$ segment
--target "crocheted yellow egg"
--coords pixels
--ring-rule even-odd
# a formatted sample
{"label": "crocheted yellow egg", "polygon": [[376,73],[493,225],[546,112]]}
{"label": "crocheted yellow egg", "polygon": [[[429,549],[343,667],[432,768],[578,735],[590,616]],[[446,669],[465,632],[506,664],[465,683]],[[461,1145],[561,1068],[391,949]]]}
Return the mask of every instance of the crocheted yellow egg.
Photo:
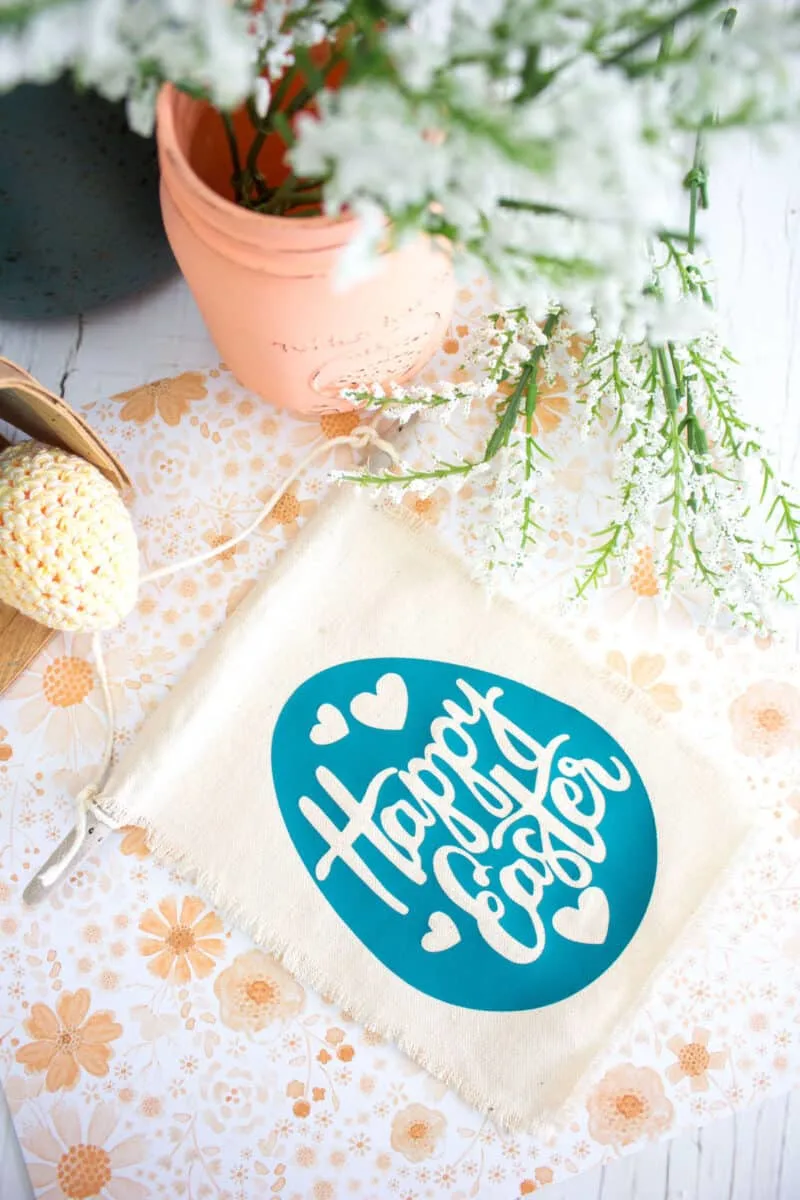
{"label": "crocheted yellow egg", "polygon": [[115,627],[134,606],[138,587],[138,548],[133,524],[117,490],[94,465],[71,453],[29,440],[0,452],[0,599],[48,627],[66,631],[97,631]]}

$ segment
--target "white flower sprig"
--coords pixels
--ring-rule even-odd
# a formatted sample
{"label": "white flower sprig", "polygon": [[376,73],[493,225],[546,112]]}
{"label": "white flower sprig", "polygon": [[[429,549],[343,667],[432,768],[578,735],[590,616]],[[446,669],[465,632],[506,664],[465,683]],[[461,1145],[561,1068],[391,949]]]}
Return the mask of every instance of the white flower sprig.
{"label": "white flower sprig", "polygon": [[[800,5],[777,0],[747,5],[740,14],[716,0],[328,0],[69,0],[0,0],[0,92],[28,79],[45,83],[65,71],[114,100],[126,98],[133,126],[149,132],[157,90],[165,79],[217,106],[229,141],[234,199],[255,212],[292,217],[353,214],[359,231],[340,261],[340,279],[356,279],[374,268],[386,246],[427,235],[445,244],[458,269],[488,275],[503,307],[478,329],[466,351],[471,377],[464,383],[359,390],[351,399],[403,418],[431,408],[446,422],[457,410],[494,397],[496,425],[481,456],[469,461],[457,452],[424,470],[379,471],[361,478],[402,492],[460,483],[477,471],[486,477],[496,516],[486,553],[488,563],[522,563],[542,522],[538,497],[551,465],[535,430],[541,382],[563,373],[578,386],[586,433],[609,419],[619,439],[614,518],[596,537],[577,592],[602,580],[615,560],[625,568],[646,538],[667,592],[687,580],[702,583],[713,603],[752,625],[763,623],[770,598],[788,599],[800,555],[800,509],[762,448],[762,438],[739,417],[727,353],[715,342],[709,290],[696,257],[696,218],[706,199],[701,138],[689,176],[690,212],[687,234],[670,233],[673,202],[682,182],[684,134],[783,122],[800,114]],[[284,141],[288,174],[279,184],[263,178],[259,155],[273,134]],[[244,102],[253,127],[250,145],[240,149],[231,112]],[[587,339],[587,352],[578,366],[569,350],[572,330]]]}
{"label": "white flower sprig", "polygon": [[[570,312],[574,329],[636,339],[650,325],[676,337],[702,310],[646,295],[652,237],[669,228],[673,199],[682,175],[681,134],[704,127],[761,126],[793,118],[800,110],[800,8],[783,0],[764,0],[745,6],[732,31],[728,6],[712,0],[422,0],[243,0],[0,0],[0,93],[25,80],[48,81],[65,71],[114,100],[124,98],[136,129],[151,130],[155,95],[165,79],[218,107],[228,133],[235,199],[244,206],[273,215],[355,214],[362,230],[342,260],[343,277],[354,279],[375,266],[387,233],[398,243],[423,233],[445,240],[461,270],[488,274],[504,307],[543,313],[553,298]],[[291,172],[277,185],[262,178],[258,156],[271,134],[283,139]],[[244,101],[252,123],[251,144],[240,149],[230,115]]]}
{"label": "white flower sprig", "polygon": [[[659,340],[652,324],[638,341],[607,337],[596,327],[576,355],[573,332],[558,308],[539,326],[519,307],[481,322],[469,346],[470,361],[485,366],[485,374],[459,386],[462,404],[470,395],[497,396],[496,424],[482,456],[470,462],[440,463],[436,471],[351,475],[355,480],[404,489],[462,483],[472,470],[487,472],[493,517],[484,535],[482,572],[489,575],[500,563],[515,572],[523,565],[539,530],[541,485],[550,475],[549,456],[532,434],[540,385],[559,375],[570,382],[577,399],[582,434],[615,437],[613,516],[593,537],[588,557],[575,578],[574,595],[580,597],[608,578],[615,563],[627,575],[641,550],[649,550],[666,599],[677,588],[698,588],[708,596],[711,620],[722,610],[737,622],[762,631],[774,626],[775,602],[794,600],[800,565],[800,500],[776,472],[759,431],[742,418],[732,380],[733,358],[710,330],[683,343]],[[663,235],[647,292],[657,298],[668,290],[690,304],[711,305],[710,287],[696,253],[696,215],[706,186],[700,151],[687,181],[690,197],[689,235]],[[414,411],[447,404],[448,389],[414,389]],[[391,402],[366,391],[352,395],[360,404],[391,410]]]}

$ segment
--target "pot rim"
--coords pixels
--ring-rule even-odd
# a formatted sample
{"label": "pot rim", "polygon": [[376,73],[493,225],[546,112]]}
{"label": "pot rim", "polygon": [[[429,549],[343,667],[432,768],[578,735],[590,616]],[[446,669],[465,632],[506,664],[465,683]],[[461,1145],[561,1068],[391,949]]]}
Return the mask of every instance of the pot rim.
{"label": "pot rim", "polygon": [[175,118],[177,106],[214,108],[208,102],[198,100],[182,92],[170,83],[165,83],[160,90],[157,101],[157,137],[160,152],[166,158],[168,166],[175,171],[187,192],[206,208],[211,210],[229,226],[232,221],[246,239],[262,237],[267,230],[280,231],[285,245],[286,235],[292,230],[298,234],[298,248],[308,246],[308,234],[324,235],[336,231],[340,236],[321,245],[314,239],[316,249],[337,249],[353,237],[358,226],[358,218],[351,216],[331,217],[323,214],[315,216],[290,218],[254,212],[235,203],[216,192],[193,170],[178,137]]}

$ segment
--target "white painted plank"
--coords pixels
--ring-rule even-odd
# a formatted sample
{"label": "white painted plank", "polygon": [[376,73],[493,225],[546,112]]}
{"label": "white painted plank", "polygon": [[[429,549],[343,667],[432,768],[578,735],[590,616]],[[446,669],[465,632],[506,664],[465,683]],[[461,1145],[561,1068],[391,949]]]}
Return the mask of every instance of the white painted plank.
{"label": "white painted plank", "polygon": [[768,1099],[763,1105],[713,1123],[700,1130],[688,1131],[668,1143],[657,1145],[548,1189],[548,1200],[797,1200],[800,1195],[800,1092]]}
{"label": "white painted plank", "polygon": [[793,1092],[790,1097],[782,1128],[782,1151],[777,1190],[775,1200],[796,1200],[800,1193],[800,1092]]}
{"label": "white painted plank", "polygon": [[734,1184],[734,1153],[738,1135],[735,1118],[731,1117],[714,1123],[698,1131],[696,1138],[699,1159],[696,1189],[696,1200],[708,1200],[712,1197],[716,1197],[720,1200],[729,1200]]}
{"label": "white painted plank", "polygon": [[800,344],[800,133],[796,130],[776,138],[772,147],[758,144],[744,135],[729,135],[711,155],[710,210],[702,225],[717,280],[716,294],[723,336],[739,361],[742,396],[748,417],[769,430],[774,436],[784,473],[800,480]]}
{"label": "white painted plank", "polygon": [[784,1134],[790,1101],[788,1095],[771,1098],[753,1111],[755,1122],[752,1161],[750,1170],[751,1180],[748,1200],[775,1200],[780,1189],[783,1158],[785,1153]]}
{"label": "white painted plank", "polygon": [[757,1137],[760,1131],[759,1110],[748,1110],[742,1113],[737,1113],[733,1118],[734,1140],[733,1144],[731,1181],[728,1194],[729,1200],[750,1200],[755,1183],[752,1172],[755,1158]]}
{"label": "white painted plank", "polygon": [[78,346],[80,321],[77,317],[40,324],[25,322],[0,321],[0,355],[10,359],[33,374],[47,387],[59,394],[62,378],[70,355]]}
{"label": "white painted plank", "polygon": [[[613,1200],[611,1193],[605,1189],[606,1168],[595,1168],[576,1177],[565,1184],[554,1184],[547,1186],[543,1194],[550,1200]],[[625,1197],[625,1192],[619,1192],[620,1197]]]}
{"label": "white painted plank", "polygon": [[23,1161],[21,1150],[14,1131],[2,1086],[0,1086],[0,1200],[33,1200],[33,1191]]}
{"label": "white painted plank", "polygon": [[672,1200],[690,1200],[698,1195],[699,1189],[702,1152],[699,1130],[689,1131],[668,1143],[665,1179],[664,1196]]}
{"label": "white painted plank", "polygon": [[133,299],[90,312],[84,316],[41,323],[0,321],[0,353],[32,372],[44,384],[73,403],[100,399],[139,384],[198,367],[207,367],[219,360],[193,299],[181,276],[177,276]]}
{"label": "white painted plank", "polygon": [[209,337],[193,299],[181,276],[176,276],[143,295],[119,305],[87,314],[83,320],[81,347],[68,373],[64,395],[71,404],[99,400],[144,383],[174,375],[188,369],[208,367],[219,362],[219,356]]}

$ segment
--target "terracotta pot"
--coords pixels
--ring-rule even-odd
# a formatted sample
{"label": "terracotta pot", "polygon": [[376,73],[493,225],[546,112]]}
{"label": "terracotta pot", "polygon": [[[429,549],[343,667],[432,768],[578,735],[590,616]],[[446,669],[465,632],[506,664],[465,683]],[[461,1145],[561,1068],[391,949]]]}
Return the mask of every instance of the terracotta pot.
{"label": "terracotta pot", "polygon": [[[163,219],[173,251],[223,360],[243,385],[276,405],[306,416],[350,407],[338,393],[347,385],[408,380],[428,361],[441,343],[454,303],[454,282],[450,261],[443,251],[423,237],[399,251],[385,254],[379,274],[343,292],[333,291],[332,274],[339,254],[358,228],[354,220],[322,217],[275,217],[249,211],[232,202],[229,180],[230,160],[219,117],[210,107],[166,86],[159,96],[157,122]],[[285,173],[279,139],[268,139],[259,166],[271,183]],[[245,125],[241,117],[236,126],[244,141]]]}

